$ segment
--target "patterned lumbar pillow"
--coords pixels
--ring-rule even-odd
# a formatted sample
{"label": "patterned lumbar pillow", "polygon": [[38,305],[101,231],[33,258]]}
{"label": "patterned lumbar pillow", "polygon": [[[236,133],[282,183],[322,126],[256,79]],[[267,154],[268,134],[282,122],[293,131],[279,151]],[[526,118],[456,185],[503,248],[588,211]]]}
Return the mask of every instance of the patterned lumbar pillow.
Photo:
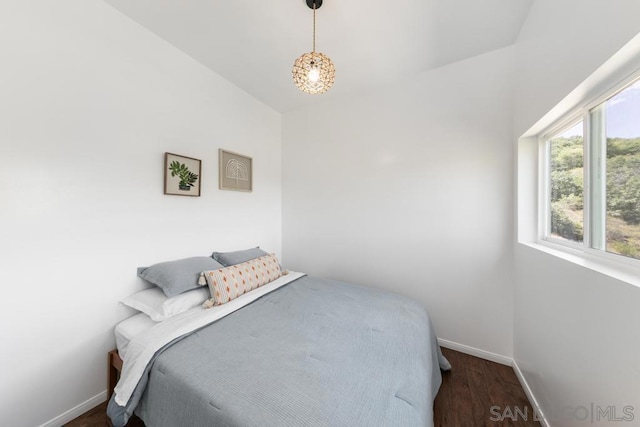
{"label": "patterned lumbar pillow", "polygon": [[270,254],[241,263],[220,269],[202,272],[205,278],[209,287],[212,298],[203,304],[205,308],[209,308],[215,305],[221,305],[274,280],[281,276],[281,270],[278,260],[274,254]]}

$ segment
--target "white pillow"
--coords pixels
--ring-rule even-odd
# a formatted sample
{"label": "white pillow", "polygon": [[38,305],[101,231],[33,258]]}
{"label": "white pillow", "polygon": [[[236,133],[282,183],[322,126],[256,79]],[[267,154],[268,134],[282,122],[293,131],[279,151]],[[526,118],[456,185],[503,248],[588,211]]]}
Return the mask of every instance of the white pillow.
{"label": "white pillow", "polygon": [[159,323],[153,321],[146,313],[139,313],[118,323],[115,329],[116,346],[120,356],[124,361],[128,347],[131,340],[141,333],[147,331]]}
{"label": "white pillow", "polygon": [[170,298],[166,296],[161,288],[157,287],[153,287],[135,293],[122,300],[121,303],[146,314],[154,321],[161,321],[200,305],[210,297],[209,291],[207,287],[202,288],[189,291]]}

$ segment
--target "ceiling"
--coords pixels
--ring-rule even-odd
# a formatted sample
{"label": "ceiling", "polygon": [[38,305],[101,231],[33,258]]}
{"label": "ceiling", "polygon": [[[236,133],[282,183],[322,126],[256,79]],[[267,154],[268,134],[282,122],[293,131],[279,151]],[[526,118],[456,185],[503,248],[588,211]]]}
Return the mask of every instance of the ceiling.
{"label": "ceiling", "polygon": [[268,0],[260,2],[243,0],[104,0],[109,4],[228,80],[276,110],[283,112],[316,102],[322,99],[352,95],[394,81],[410,78],[417,73],[507,46],[515,42],[533,0],[405,0],[383,1],[325,0],[317,13],[317,51],[327,54],[334,62],[336,69],[336,82],[329,92],[321,95],[308,95],[298,90],[292,82],[291,71],[295,58],[312,50],[312,12],[303,0]]}

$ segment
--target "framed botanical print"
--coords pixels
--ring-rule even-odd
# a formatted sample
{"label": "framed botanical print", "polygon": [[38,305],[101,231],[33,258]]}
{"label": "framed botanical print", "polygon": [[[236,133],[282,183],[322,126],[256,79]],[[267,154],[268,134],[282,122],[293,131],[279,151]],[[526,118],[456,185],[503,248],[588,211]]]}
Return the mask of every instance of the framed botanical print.
{"label": "framed botanical print", "polygon": [[196,159],[171,153],[165,153],[164,184],[164,194],[171,195],[177,195],[199,197],[201,190],[201,160]]}

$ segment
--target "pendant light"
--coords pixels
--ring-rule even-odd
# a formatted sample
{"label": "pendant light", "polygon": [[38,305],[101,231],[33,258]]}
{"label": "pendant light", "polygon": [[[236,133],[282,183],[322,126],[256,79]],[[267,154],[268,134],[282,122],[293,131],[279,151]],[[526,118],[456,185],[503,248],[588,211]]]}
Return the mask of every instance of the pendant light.
{"label": "pendant light", "polygon": [[335,78],[335,67],[329,57],[320,52],[316,52],[315,45],[316,19],[316,10],[322,6],[322,0],[306,0],[307,5],[313,10],[313,48],[312,52],[306,53],[301,56],[295,61],[292,73],[294,82],[299,89],[309,94],[320,94],[325,92],[333,85]]}

